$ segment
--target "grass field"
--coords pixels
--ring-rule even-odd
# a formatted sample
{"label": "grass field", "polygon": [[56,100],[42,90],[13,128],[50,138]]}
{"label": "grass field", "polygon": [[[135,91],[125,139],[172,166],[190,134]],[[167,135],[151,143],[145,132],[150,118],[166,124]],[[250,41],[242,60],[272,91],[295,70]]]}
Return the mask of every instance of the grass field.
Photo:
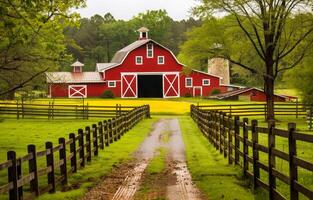
{"label": "grass field", "polygon": [[[51,194],[43,195],[38,199],[77,199],[83,196],[87,189],[99,182],[101,177],[110,172],[113,167],[132,158],[131,153],[135,151],[148,133],[150,132],[150,128],[154,122],[158,120],[158,118],[151,119],[147,119],[141,122],[133,129],[123,136],[121,140],[113,144],[108,148],[99,151],[99,156],[92,159],[92,162],[85,167],[69,177],[68,192],[58,192],[52,195]],[[49,140],[56,143],[58,137],[67,137],[69,133],[75,131],[77,129],[86,125],[90,125],[98,120],[81,121],[77,120],[61,122],[63,121],[44,121],[44,120],[36,122],[29,120],[6,120],[0,124],[0,129],[5,131],[11,137],[0,135],[1,156],[1,160],[0,162],[5,160],[7,150],[16,150],[19,155],[26,155],[26,145],[32,143],[38,144],[39,150],[43,149],[43,145],[45,141]],[[39,168],[45,165],[45,158],[41,159],[38,159]],[[46,179],[44,177],[39,180],[41,186],[46,184]],[[1,172],[1,177],[5,177],[6,170]],[[6,183],[6,179],[1,179],[0,184]],[[6,199],[6,197],[0,197],[0,199]]]}

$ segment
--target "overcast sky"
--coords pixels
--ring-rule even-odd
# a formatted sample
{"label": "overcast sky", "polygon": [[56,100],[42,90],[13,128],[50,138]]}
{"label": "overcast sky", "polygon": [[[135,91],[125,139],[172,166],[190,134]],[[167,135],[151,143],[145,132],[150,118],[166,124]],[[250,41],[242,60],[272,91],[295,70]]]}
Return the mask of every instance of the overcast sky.
{"label": "overcast sky", "polygon": [[168,13],[170,17],[176,20],[186,19],[190,17],[189,9],[197,4],[197,0],[87,0],[87,7],[82,9],[78,10],[82,17],[88,17],[92,16],[96,14],[104,15],[105,13],[109,12],[117,19],[121,19],[128,20],[139,13],[143,12],[147,10],[165,9]]}

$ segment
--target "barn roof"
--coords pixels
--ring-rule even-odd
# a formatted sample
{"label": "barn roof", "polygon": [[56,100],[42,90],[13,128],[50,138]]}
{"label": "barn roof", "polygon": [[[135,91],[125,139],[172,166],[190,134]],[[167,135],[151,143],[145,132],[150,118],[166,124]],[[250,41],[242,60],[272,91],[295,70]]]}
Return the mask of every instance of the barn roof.
{"label": "barn roof", "polygon": [[127,55],[128,53],[137,48],[153,40],[149,39],[146,39],[148,40],[138,40],[127,46],[117,52],[116,52],[111,61],[111,63],[121,63]]}
{"label": "barn roof", "polygon": [[[252,90],[257,90],[261,92],[265,92],[264,91],[258,88],[250,87],[246,88],[243,88],[227,92],[226,92],[219,94],[211,96],[210,98],[220,99],[224,99],[235,96],[239,95]],[[286,97],[282,95],[273,94],[275,95],[275,96],[286,99]]]}
{"label": "barn roof", "polygon": [[46,79],[47,83],[93,83],[104,82],[99,72],[84,72],[80,73],[66,72],[47,72],[46,75]]}
{"label": "barn roof", "polygon": [[100,72],[112,66],[117,65],[117,63],[97,63],[96,66],[96,71],[99,72]]}

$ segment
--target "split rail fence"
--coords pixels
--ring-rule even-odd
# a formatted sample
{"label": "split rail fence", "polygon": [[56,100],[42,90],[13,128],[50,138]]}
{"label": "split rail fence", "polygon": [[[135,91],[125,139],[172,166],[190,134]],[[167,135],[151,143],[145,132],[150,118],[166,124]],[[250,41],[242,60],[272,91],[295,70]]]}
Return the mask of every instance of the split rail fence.
{"label": "split rail fence", "polygon": [[21,102],[12,103],[4,102],[0,102],[0,115],[7,117],[16,117],[16,119],[33,118],[61,119],[67,118],[82,119],[110,117],[115,117],[123,114],[135,108],[134,106],[122,106],[117,104],[116,106],[89,106],[88,103],[85,105],[64,105],[54,104],[53,102],[49,102],[49,104],[36,104]]}
{"label": "split rail fence", "polygon": [[[221,111],[228,114],[228,115],[235,116],[264,116],[266,119],[267,109],[267,104],[263,103],[256,103],[254,104],[242,104],[220,105],[198,105],[199,108],[206,111]],[[276,116],[295,116],[296,118],[300,117],[304,117],[307,116],[307,111],[312,109],[312,105],[297,102],[295,103],[275,103],[274,111]]]}
{"label": "split rail fence", "polygon": [[[287,198],[278,191],[276,180],[281,181],[289,186],[289,190],[290,199],[295,200],[299,199],[300,194],[310,199],[313,199],[313,190],[305,185],[298,180],[298,175],[301,170],[307,170],[308,176],[312,177],[313,167],[313,163],[302,158],[300,154],[297,154],[297,142],[305,142],[313,146],[313,135],[305,134],[297,132],[295,123],[288,123],[288,130],[283,130],[275,128],[275,121],[270,121],[267,128],[258,126],[258,120],[252,120],[250,125],[248,118],[244,118],[241,122],[239,116],[232,116],[223,112],[203,110],[202,108],[191,104],[191,116],[198,126],[204,135],[226,159],[228,156],[228,164],[240,165],[243,169],[244,175],[252,180],[254,189],[263,188],[269,192],[269,199],[277,199],[282,200]],[[276,146],[277,137],[285,138],[288,142],[288,152],[281,150]],[[276,164],[276,157],[288,162],[287,174],[279,170]],[[263,139],[263,136],[267,137],[267,145],[262,144],[258,139]],[[267,156],[267,163],[260,159],[260,153]],[[265,174],[267,177],[261,177],[260,174]]]}
{"label": "split rail fence", "polygon": [[[7,170],[8,183],[4,185],[0,185],[0,194],[8,194],[9,198],[13,200],[30,199],[45,193],[54,193],[58,184],[63,185],[67,184],[69,175],[77,172],[77,170],[86,166],[86,162],[90,162],[94,156],[98,156],[99,150],[109,146],[112,143],[118,141],[121,137],[141,120],[150,117],[150,108],[147,104],[133,109],[112,119],[102,121],[97,124],[93,124],[92,127],[88,126],[84,129],[79,129],[78,134],[70,133],[67,141],[65,138],[59,138],[57,145],[53,145],[52,142],[45,142],[45,150],[37,151],[36,145],[27,145],[28,154],[24,156],[17,158],[14,151],[7,152],[7,161],[3,163],[0,163],[0,172],[6,170]],[[46,167],[39,169],[38,159],[45,156]],[[41,186],[40,180],[44,177],[46,177],[47,181],[47,186]],[[24,164],[28,169],[28,174],[26,175],[22,174]]]}

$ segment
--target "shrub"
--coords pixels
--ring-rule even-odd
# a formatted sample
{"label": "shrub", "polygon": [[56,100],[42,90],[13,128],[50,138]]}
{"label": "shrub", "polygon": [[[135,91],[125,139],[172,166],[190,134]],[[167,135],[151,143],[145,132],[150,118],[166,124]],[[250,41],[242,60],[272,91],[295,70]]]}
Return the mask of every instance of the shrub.
{"label": "shrub", "polygon": [[110,90],[105,90],[101,95],[102,98],[114,98],[114,93]]}
{"label": "shrub", "polygon": [[213,89],[211,92],[211,96],[220,94],[222,92],[218,89]]}
{"label": "shrub", "polygon": [[188,98],[193,96],[189,93],[186,93],[184,97],[187,97]]}

